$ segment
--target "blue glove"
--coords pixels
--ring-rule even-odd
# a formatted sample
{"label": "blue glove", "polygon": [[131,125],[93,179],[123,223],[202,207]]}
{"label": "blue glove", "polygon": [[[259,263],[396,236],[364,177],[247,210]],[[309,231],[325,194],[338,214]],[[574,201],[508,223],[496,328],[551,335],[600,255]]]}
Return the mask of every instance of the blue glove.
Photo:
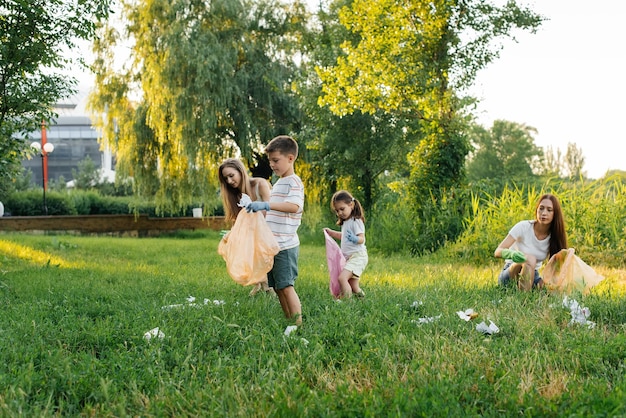
{"label": "blue glove", "polygon": [[350,242],[354,244],[358,244],[359,238],[359,237],[352,232],[353,231],[348,230],[345,235],[345,238]]}
{"label": "blue glove", "polygon": [[269,202],[264,202],[257,201],[249,203],[246,207],[246,211],[249,213],[250,212],[256,212],[264,210],[265,211],[269,211],[270,207]]}

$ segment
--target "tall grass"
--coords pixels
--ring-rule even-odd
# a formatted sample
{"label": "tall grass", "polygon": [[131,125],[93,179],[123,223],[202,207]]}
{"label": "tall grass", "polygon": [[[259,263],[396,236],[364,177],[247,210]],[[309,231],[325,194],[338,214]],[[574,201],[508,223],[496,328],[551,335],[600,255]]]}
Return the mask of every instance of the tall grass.
{"label": "tall grass", "polygon": [[474,194],[472,202],[472,212],[467,221],[465,232],[449,249],[455,256],[467,261],[481,263],[492,256],[494,250],[517,221],[535,218],[534,209],[538,199],[543,193],[553,193],[559,198],[565,217],[569,246],[576,249],[576,253],[588,263],[623,268],[626,261],[626,187],[617,177],[591,182],[579,182],[570,184],[558,183],[554,184],[548,183],[541,188],[531,186],[515,188],[507,188],[498,196],[493,196]]}
{"label": "tall grass", "polygon": [[[579,302],[590,309],[596,328],[569,325],[570,315],[559,296],[540,292],[520,293],[494,286],[499,265],[487,263],[477,267],[434,257],[420,259],[372,254],[362,284],[367,294],[366,299],[335,302],[329,295],[324,246],[309,242],[301,247],[300,272],[296,287],[303,304],[304,325],[287,338],[278,300],[266,294],[250,298],[247,290],[231,281],[216,251],[219,235],[215,231],[146,239],[6,234],[0,236],[0,359],[0,415],[5,416],[371,416],[624,416],[626,337],[624,333],[626,318],[623,273],[607,269],[607,279]],[[499,333],[488,337],[475,330],[476,322],[491,320],[501,328]],[[480,315],[469,323],[457,317],[457,310],[475,309]],[[143,334],[158,326],[165,338],[146,341]],[[419,318],[439,318],[420,325]]]}

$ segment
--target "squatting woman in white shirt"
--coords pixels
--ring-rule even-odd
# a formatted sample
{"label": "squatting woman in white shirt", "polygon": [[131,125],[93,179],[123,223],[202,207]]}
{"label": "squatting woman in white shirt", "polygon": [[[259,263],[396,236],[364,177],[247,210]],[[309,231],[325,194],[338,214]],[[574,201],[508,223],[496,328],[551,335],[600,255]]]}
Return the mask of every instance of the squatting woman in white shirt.
{"label": "squatting woman in white shirt", "polygon": [[495,250],[494,256],[502,258],[506,260],[498,279],[499,285],[506,285],[512,280],[517,283],[518,289],[523,290],[530,290],[534,287],[542,288],[543,282],[538,271],[543,261],[562,250],[567,248],[567,237],[562,209],[557,197],[551,194],[544,194],[538,200],[535,211],[535,219],[522,221],[513,226],[506,237]]}

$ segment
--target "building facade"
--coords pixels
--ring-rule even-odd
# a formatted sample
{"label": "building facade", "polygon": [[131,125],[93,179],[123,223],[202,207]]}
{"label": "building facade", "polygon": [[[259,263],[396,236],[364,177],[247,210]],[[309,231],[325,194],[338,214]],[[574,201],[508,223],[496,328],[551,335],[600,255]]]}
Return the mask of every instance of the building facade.
{"label": "building facade", "polygon": [[[48,181],[58,182],[61,177],[67,182],[71,182],[74,176],[73,171],[78,172],[79,163],[89,157],[97,168],[101,170],[103,177],[110,181],[114,181],[113,167],[114,163],[110,151],[102,150],[98,141],[99,133],[93,128],[89,117],[83,116],[60,116],[46,127],[46,142],[54,145],[54,150],[47,155],[47,173]],[[43,179],[42,160],[41,156],[35,156],[31,159],[23,161],[21,165],[32,172],[32,180],[35,185],[42,185]],[[31,142],[42,142],[42,131],[36,131],[31,134]]]}

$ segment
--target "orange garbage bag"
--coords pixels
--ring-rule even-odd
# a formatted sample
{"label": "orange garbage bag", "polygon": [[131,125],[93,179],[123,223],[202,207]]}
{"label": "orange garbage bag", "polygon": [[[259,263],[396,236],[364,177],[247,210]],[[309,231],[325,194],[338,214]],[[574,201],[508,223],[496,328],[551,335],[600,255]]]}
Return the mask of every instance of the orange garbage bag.
{"label": "orange garbage bag", "polygon": [[574,292],[579,292],[583,294],[587,294],[591,288],[602,281],[604,277],[598,274],[588,265],[576,255],[573,248],[561,250],[561,251],[553,255],[545,266],[542,273],[544,284],[549,291],[557,293],[570,294]]}
{"label": "orange garbage bag", "polygon": [[335,240],[324,230],[327,262],[330,277],[329,286],[330,293],[335,297],[338,297],[341,293],[341,287],[338,278],[346,263],[346,260],[342,253],[340,248]]}
{"label": "orange garbage bag", "polygon": [[242,285],[252,285],[266,280],[266,275],[273,268],[274,257],[280,250],[279,246],[262,213],[258,212],[248,213],[243,209],[237,217],[231,231],[222,238],[218,246],[218,254],[222,256],[226,262],[227,272],[234,281]]}

